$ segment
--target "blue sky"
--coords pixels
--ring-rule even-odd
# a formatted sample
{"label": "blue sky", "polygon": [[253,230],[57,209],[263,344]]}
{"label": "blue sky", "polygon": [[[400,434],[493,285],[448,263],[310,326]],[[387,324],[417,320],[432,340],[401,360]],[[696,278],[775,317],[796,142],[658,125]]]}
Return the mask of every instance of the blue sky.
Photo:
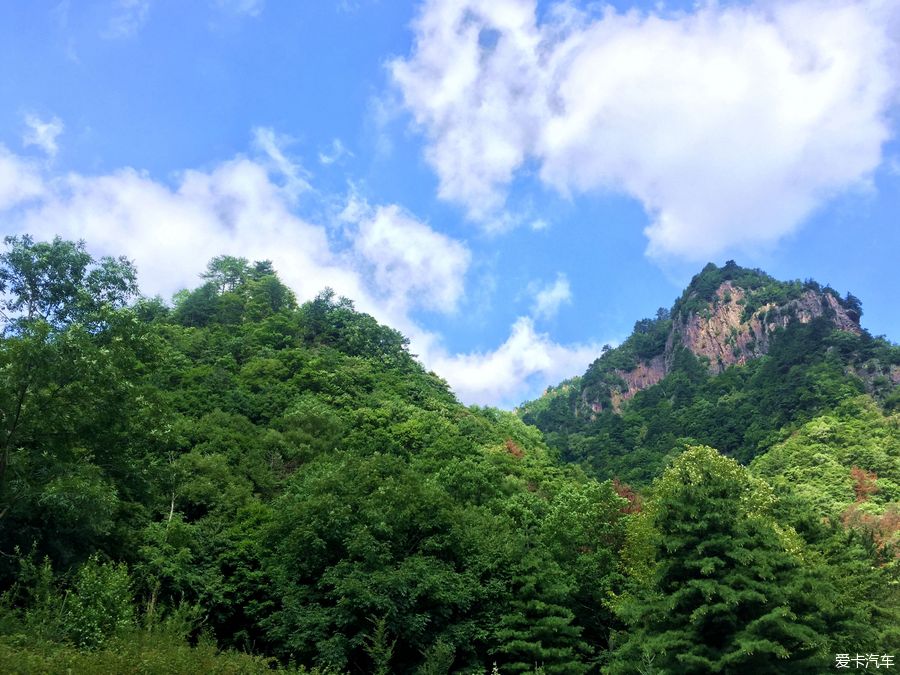
{"label": "blue sky", "polygon": [[144,292],[166,296],[195,282],[207,259],[220,252],[271,260],[303,300],[330,285],[382,320],[406,332],[425,364],[449,380],[464,401],[511,406],[587,366],[603,344],[624,339],[635,321],[670,303],[705,262],[733,259],[783,278],[814,278],[863,299],[865,328],[899,339],[897,260],[900,256],[900,155],[898,114],[900,10],[891,0],[804,0],[702,3],[574,3],[486,0],[295,2],[280,1],[73,0],[0,4],[0,231],[85,239],[94,254],[126,254],[138,263]]}

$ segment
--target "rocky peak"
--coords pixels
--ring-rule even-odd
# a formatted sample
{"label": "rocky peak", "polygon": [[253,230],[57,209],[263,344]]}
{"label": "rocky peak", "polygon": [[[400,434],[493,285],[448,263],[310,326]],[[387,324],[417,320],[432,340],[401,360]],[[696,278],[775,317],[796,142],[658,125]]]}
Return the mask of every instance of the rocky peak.
{"label": "rocky peak", "polygon": [[859,334],[860,304],[851,294],[843,299],[832,289],[810,281],[780,282],[760,271],[743,268],[730,261],[722,268],[709,264],[694,279],[670,311],[660,309],[655,320],[637,321],[634,332],[620,347],[606,351],[588,370],[582,379],[581,408],[592,415],[609,408],[619,411],[623,403],[640,391],[657,383],[672,371],[678,354],[686,349],[706,364],[712,374],[720,373],[730,366],[742,364],[767,353],[774,336],[793,322],[806,323],[822,317],[832,322],[835,328]]}
{"label": "rocky peak", "polygon": [[808,323],[819,317],[828,316],[837,329],[860,333],[858,316],[851,316],[850,311],[832,293],[807,288],[794,297],[781,304],[771,301],[754,308],[752,302],[752,294],[729,279],[719,285],[710,301],[702,309],[679,314],[673,325],[666,351],[671,355],[676,344],[680,344],[702,359],[707,359],[712,373],[719,373],[729,366],[739,364],[767,353],[774,330],[784,328],[793,321]]}

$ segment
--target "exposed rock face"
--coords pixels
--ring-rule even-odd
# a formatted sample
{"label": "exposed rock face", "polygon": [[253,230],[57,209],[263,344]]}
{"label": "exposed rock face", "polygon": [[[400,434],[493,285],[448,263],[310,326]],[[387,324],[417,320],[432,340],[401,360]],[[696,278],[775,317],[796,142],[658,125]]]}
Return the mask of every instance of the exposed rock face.
{"label": "exposed rock face", "polygon": [[751,300],[746,291],[726,280],[717,289],[712,300],[701,310],[674,316],[664,352],[650,359],[640,360],[631,370],[617,369],[611,372],[616,383],[608,386],[608,398],[605,403],[595,399],[586,391],[582,392],[581,404],[592,414],[601,412],[609,406],[618,413],[623,403],[634,397],[636,393],[659,382],[671,371],[678,348],[684,347],[708,363],[711,374],[719,374],[730,366],[743,364],[768,352],[773,333],[793,322],[808,323],[819,317],[827,316],[836,328],[859,334],[861,330],[857,320],[831,293],[805,289],[798,297],[781,304],[770,303],[749,311],[746,304]]}
{"label": "exposed rock face", "polygon": [[616,370],[615,373],[624,381],[626,386],[622,389],[614,389],[611,393],[613,410],[620,412],[621,404],[634,396],[637,392],[650,387],[657,383],[665,377],[667,370],[664,355],[660,355],[647,362],[641,362],[631,371]]}
{"label": "exposed rock face", "polygon": [[745,291],[726,280],[717,290],[715,298],[707,310],[676,319],[666,352],[671,355],[674,345],[680,343],[698,356],[708,358],[710,371],[718,374],[731,365],[746,363],[750,359],[767,353],[772,332],[795,321],[806,324],[828,312],[837,329],[860,333],[860,327],[831,294],[807,290],[798,298],[780,306],[769,303],[756,311],[744,322],[746,296]]}

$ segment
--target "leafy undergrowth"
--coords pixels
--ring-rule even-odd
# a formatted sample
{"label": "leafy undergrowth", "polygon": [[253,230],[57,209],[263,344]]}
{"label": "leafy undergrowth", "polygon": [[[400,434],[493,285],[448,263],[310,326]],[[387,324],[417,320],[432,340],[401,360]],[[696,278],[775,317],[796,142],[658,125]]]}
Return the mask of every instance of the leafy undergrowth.
{"label": "leafy undergrowth", "polygon": [[183,675],[250,675],[258,673],[321,673],[304,669],[282,668],[272,659],[230,651],[221,652],[212,644],[202,642],[196,646],[175,642],[166,636],[150,636],[140,634],[110,641],[101,649],[95,651],[81,650],[71,645],[48,642],[36,643],[26,636],[0,636],[0,662],[3,672],[17,675],[87,673],[94,675],[116,674],[169,675],[176,673]]}

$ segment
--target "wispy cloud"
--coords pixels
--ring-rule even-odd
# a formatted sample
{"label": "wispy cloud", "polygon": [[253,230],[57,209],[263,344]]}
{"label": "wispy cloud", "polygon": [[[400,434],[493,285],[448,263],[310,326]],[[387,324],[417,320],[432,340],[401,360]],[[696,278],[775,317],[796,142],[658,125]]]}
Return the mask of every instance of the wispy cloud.
{"label": "wispy cloud", "polygon": [[286,148],[292,144],[293,140],[288,136],[277,134],[273,129],[266,127],[258,127],[253,130],[253,143],[256,149],[262,153],[273,170],[284,179],[287,192],[291,199],[296,199],[301,194],[312,190],[309,180],[311,175],[300,163],[289,158],[286,153]]}
{"label": "wispy cloud", "polygon": [[895,155],[890,157],[887,163],[887,168],[890,173],[896,176],[900,176],[900,157]]}
{"label": "wispy cloud", "polygon": [[651,221],[646,230],[649,254],[703,260],[728,248],[770,244],[794,229],[835,193],[867,179],[881,161],[881,146],[892,135],[886,117],[900,90],[900,7],[891,0],[792,0],[783,2],[699,3],[695,12],[673,13],[603,10],[600,14],[577,11],[569,2],[550,5],[539,20],[534,0],[434,0],[425,4],[414,24],[415,43],[411,55],[393,61],[389,68],[406,106],[426,141],[425,157],[438,175],[440,197],[463,204],[470,217],[492,225],[505,209],[509,185],[531,165],[538,167],[537,179],[564,195],[613,189],[641,200]]}
{"label": "wispy cloud", "polygon": [[347,149],[339,138],[335,138],[332,142],[329,150],[318,153],[319,162],[324,165],[331,165],[345,157],[353,157],[353,154]]}
{"label": "wispy cloud", "polygon": [[559,273],[553,283],[538,287],[534,294],[534,302],[532,308],[534,316],[546,319],[554,318],[563,304],[572,303],[572,295],[569,282],[565,274]]}
{"label": "wispy cloud", "polygon": [[265,0],[213,0],[214,6],[221,10],[227,11],[231,13],[253,17],[259,16],[263,11],[265,4]]}
{"label": "wispy cloud", "polygon": [[125,39],[136,35],[147,21],[152,0],[117,0],[114,6],[113,13],[107,24],[102,36],[109,39]]}
{"label": "wispy cloud", "polygon": [[25,114],[24,120],[26,127],[22,140],[23,146],[36,146],[50,157],[55,157],[58,151],[57,137],[65,130],[63,123],[56,115],[47,120],[43,120],[35,114]]}

